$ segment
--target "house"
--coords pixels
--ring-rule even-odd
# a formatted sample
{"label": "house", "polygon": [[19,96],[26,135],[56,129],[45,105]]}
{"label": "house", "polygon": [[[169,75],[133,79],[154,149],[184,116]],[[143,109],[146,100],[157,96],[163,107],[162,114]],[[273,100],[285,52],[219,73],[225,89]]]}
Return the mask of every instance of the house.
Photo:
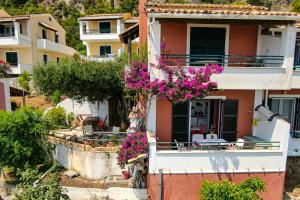
{"label": "house", "polygon": [[11,16],[3,10],[1,10],[0,15],[0,59],[2,62],[9,63],[11,67],[8,73],[13,74],[20,74],[26,70],[32,73],[32,68],[40,63],[51,62],[59,62],[62,58],[74,55],[77,52],[72,48],[66,46],[65,31],[61,25],[49,14],[37,14],[25,15]]}
{"label": "house", "polygon": [[[121,54],[125,49],[125,45],[120,41],[119,35],[123,33],[127,29],[128,29],[138,23],[139,17],[133,17],[128,13],[120,13],[118,14],[100,14],[90,15],[83,17],[79,18],[80,28],[80,38],[83,42],[86,47],[87,53],[87,59],[95,61],[103,61],[110,60]],[[132,41],[133,49],[137,49],[138,43],[138,37],[136,40]]]}
{"label": "house", "polygon": [[[245,5],[191,4],[176,4],[148,2],[144,0],[139,2],[140,21],[139,28],[139,37],[141,44],[148,44],[148,64],[156,64],[161,51],[161,43],[165,45],[170,52],[169,58],[179,59],[184,67],[198,68],[210,63],[217,63],[225,68],[222,74],[212,75],[212,80],[217,82],[220,91],[202,100],[197,100],[180,104],[172,104],[165,99],[152,97],[147,124],[149,147],[148,192],[152,199],[156,199],[161,196],[165,199],[199,199],[199,190],[203,180],[216,180],[228,179],[234,182],[240,182],[249,177],[260,177],[267,183],[266,190],[262,195],[264,199],[282,200],[290,131],[297,130],[298,111],[297,104],[300,86],[299,71],[294,67],[295,51],[296,37],[297,33],[296,22],[300,20],[300,15],[295,13],[270,11],[265,7]],[[204,139],[211,132],[217,135],[218,139],[207,140],[203,139],[196,143],[196,148],[193,134],[202,134]],[[151,71],[151,78],[164,78],[158,69]],[[280,34],[273,33],[273,28],[280,28]],[[294,108],[296,114],[291,122],[291,112]]]}

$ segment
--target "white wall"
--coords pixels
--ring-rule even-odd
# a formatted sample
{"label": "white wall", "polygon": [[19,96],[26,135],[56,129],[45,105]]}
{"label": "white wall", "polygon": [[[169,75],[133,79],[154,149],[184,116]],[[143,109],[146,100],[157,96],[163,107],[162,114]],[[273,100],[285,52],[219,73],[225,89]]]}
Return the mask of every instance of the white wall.
{"label": "white wall", "polygon": [[76,150],[76,147],[68,147],[63,144],[57,144],[55,151],[55,159],[62,164],[65,168],[69,169],[73,169],[80,173],[81,176],[91,180],[95,180],[103,178],[112,175],[121,175],[121,168],[117,164],[117,158],[118,154],[110,152],[101,152],[97,153],[93,152]]}
{"label": "white wall", "polygon": [[279,36],[265,35],[261,35],[261,48],[260,55],[264,55],[277,56],[282,55],[281,44],[281,37]]}
{"label": "white wall", "polygon": [[[0,82],[1,82],[5,85],[2,86],[4,86],[4,90],[3,93],[4,91],[5,103],[5,110],[7,111],[11,111],[11,107],[10,96],[9,79],[1,79]],[[2,92],[1,90],[0,92]]]}
{"label": "white wall", "polygon": [[65,109],[66,113],[68,113],[72,112],[77,115],[80,114],[86,115],[99,116],[101,119],[105,119],[107,116],[107,122],[109,122],[109,117],[108,119],[109,113],[108,101],[101,102],[97,103],[92,103],[87,101],[83,101],[82,103],[75,100],[73,100],[69,98],[67,98],[58,104],[57,107],[62,107]]}

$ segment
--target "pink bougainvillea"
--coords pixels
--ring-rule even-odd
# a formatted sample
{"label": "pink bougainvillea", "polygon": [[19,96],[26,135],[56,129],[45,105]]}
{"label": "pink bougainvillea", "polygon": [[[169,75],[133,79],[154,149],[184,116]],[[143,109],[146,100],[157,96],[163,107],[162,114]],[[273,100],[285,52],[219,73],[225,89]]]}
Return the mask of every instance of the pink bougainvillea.
{"label": "pink bougainvillea", "polygon": [[[192,100],[198,98],[203,98],[209,94],[209,93],[217,88],[217,83],[212,81],[211,81],[210,77],[214,74],[218,74],[223,71],[223,67],[216,64],[209,64],[203,67],[191,67],[186,69],[179,64],[179,62],[173,62],[168,56],[167,52],[163,48],[165,48],[163,45],[162,49],[162,55],[158,59],[158,64],[156,65],[147,66],[146,64],[138,63],[134,63],[130,68],[125,74],[125,83],[127,90],[147,95],[148,94],[166,98],[173,103],[177,103]],[[165,78],[163,79],[150,79],[149,68],[155,68],[161,71]]]}
{"label": "pink bougainvillea", "polygon": [[118,165],[122,168],[124,168],[125,165],[129,159],[134,158],[141,154],[147,153],[148,151],[148,147],[147,136],[145,132],[137,132],[127,136],[124,140],[120,149],[118,157]]}

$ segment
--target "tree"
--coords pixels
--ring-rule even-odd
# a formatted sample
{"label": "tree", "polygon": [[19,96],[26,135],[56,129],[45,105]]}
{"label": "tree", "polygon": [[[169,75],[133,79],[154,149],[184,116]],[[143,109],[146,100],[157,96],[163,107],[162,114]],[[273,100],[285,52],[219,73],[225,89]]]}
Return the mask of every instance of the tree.
{"label": "tree", "polygon": [[227,200],[258,200],[262,199],[259,195],[258,193],[265,191],[265,185],[266,185],[264,181],[257,177],[253,177],[255,178],[250,178],[239,184],[237,184],[227,181],[227,180],[219,182],[205,181],[203,181],[202,186],[200,191],[201,195],[201,200],[214,200],[218,199]]}
{"label": "tree", "polygon": [[0,111],[0,166],[7,166],[22,169],[27,162],[30,165],[35,165],[43,163],[49,161],[50,155],[49,151],[50,147],[46,140],[46,136],[48,132],[48,127],[47,123],[43,120],[41,112],[28,108],[24,108],[14,112],[8,112]]}
{"label": "tree", "polygon": [[29,72],[28,71],[24,71],[24,72],[21,73],[23,74],[19,74],[21,75],[17,78],[17,82],[20,87],[24,90],[30,92],[30,84],[31,76]]}
{"label": "tree", "polygon": [[107,100],[117,102],[117,107],[119,111],[120,115],[128,117],[125,96],[123,89],[123,71],[126,62],[118,59],[114,61],[104,62],[99,62],[101,63],[84,61],[77,57],[63,60],[59,63],[49,63],[35,68],[33,72],[33,80],[36,90],[40,93],[50,96],[56,93],[78,100],[86,100],[92,102],[99,102]]}
{"label": "tree", "polygon": [[137,0],[122,0],[120,4],[120,11],[123,12],[128,12],[135,16],[138,16],[138,5],[139,1]]}

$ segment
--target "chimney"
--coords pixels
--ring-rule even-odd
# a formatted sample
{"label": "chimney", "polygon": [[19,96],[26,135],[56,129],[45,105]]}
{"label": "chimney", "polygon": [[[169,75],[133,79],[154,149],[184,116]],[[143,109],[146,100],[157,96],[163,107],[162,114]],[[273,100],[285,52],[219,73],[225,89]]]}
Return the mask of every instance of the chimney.
{"label": "chimney", "polygon": [[139,12],[139,35],[140,47],[142,47],[147,44],[147,35],[148,31],[147,22],[147,14],[145,10],[145,4],[149,1],[147,0],[139,0],[139,8],[138,6]]}

